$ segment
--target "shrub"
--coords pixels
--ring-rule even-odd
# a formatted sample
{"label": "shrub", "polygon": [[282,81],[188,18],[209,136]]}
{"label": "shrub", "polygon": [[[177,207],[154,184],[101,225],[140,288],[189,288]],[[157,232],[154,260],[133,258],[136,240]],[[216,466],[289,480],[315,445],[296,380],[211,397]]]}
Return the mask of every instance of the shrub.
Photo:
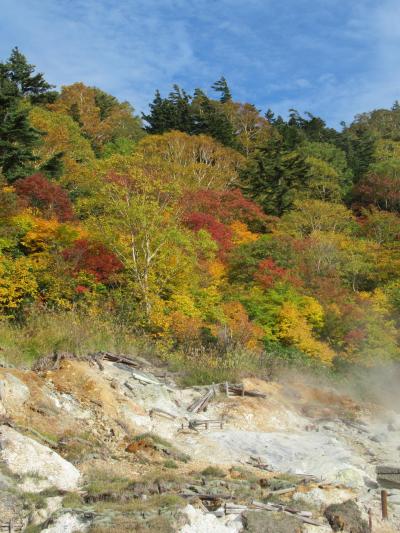
{"label": "shrub", "polygon": [[85,271],[93,275],[97,281],[104,283],[109,282],[112,275],[122,270],[123,265],[119,259],[101,243],[92,242],[86,239],[79,239],[74,242],[72,246],[66,248],[63,252],[64,259],[73,265],[74,272]]}
{"label": "shrub", "polygon": [[72,205],[67,194],[59,184],[49,181],[42,174],[38,173],[23,179],[17,180],[15,184],[15,189],[23,204],[28,206],[38,208],[44,214],[50,218],[55,217],[62,222],[68,221],[73,219],[73,212]]}

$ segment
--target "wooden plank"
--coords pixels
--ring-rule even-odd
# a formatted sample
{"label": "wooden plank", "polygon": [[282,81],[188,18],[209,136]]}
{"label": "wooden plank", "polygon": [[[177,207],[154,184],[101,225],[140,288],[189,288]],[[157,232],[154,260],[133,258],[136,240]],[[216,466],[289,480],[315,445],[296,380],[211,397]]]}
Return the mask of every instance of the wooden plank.
{"label": "wooden plank", "polygon": [[187,409],[188,412],[192,412],[194,413],[205,410],[210,400],[213,398],[214,394],[214,390],[211,388],[202,396],[191,403]]}
{"label": "wooden plank", "polygon": [[154,408],[149,411],[149,415],[152,416],[154,414],[167,418],[171,419],[175,419],[178,418],[174,415],[162,409],[158,408]]}
{"label": "wooden plank", "polygon": [[379,474],[400,474],[400,466],[396,466],[378,465],[380,466],[376,466],[376,473]]}

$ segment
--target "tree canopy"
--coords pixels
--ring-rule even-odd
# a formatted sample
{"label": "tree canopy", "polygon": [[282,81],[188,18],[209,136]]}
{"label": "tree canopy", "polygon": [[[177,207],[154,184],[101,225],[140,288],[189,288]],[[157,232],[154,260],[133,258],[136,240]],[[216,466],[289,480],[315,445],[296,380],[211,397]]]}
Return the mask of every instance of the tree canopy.
{"label": "tree canopy", "polygon": [[382,360],[400,358],[400,122],[399,105],[358,115],[352,123],[337,130],[328,127],[322,118],[290,109],[286,119],[269,110],[261,111],[251,103],[236,101],[224,76],[213,84],[211,96],[198,87],[191,95],[176,84],[166,98],[157,91],[146,115],[139,119],[131,105],[97,88],[78,82],[56,91],[16,47],[0,66],[0,319],[22,323],[32,312],[78,310],[89,317],[104,309],[136,334],[152,339],[167,354],[174,350],[191,359],[202,353],[214,354],[209,364],[232,363],[232,353],[262,361],[266,354],[289,361],[296,357],[311,364],[331,368],[346,363],[369,365]]}

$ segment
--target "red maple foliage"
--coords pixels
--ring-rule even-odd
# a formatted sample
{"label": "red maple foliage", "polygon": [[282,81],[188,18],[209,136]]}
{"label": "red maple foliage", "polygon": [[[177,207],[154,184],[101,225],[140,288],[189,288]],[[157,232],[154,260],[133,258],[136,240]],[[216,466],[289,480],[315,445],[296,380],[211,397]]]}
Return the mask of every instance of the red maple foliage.
{"label": "red maple foliage", "polygon": [[219,221],[223,223],[229,224],[236,220],[242,221],[246,223],[250,226],[262,226],[266,222],[266,217],[261,208],[254,202],[245,198],[239,189],[222,191],[210,190],[200,190],[186,193],[183,200],[186,213],[196,211],[200,213],[212,215]]}
{"label": "red maple foliage", "polygon": [[374,174],[369,174],[362,178],[354,189],[353,194],[354,201],[353,208],[357,211],[363,206],[374,205],[382,209],[389,211],[400,211],[400,179]]}
{"label": "red maple foliage", "polygon": [[86,239],[79,239],[73,243],[73,245],[63,251],[63,256],[65,260],[73,264],[73,272],[85,271],[93,275],[97,281],[104,283],[110,282],[111,275],[122,270],[123,266],[120,260],[101,243],[91,242]]}
{"label": "red maple foliage", "polygon": [[259,283],[266,289],[273,287],[274,284],[279,281],[288,281],[295,285],[300,285],[300,280],[291,272],[289,270],[279,266],[276,263],[272,258],[267,258],[259,262],[258,269],[254,275],[254,279]]}
{"label": "red maple foliage", "polygon": [[198,231],[202,229],[206,230],[216,242],[218,245],[220,256],[224,256],[233,246],[232,239],[232,230],[216,219],[216,218],[209,214],[195,212],[186,216],[185,223],[188,227],[194,231]]}
{"label": "red maple foliage", "polygon": [[37,173],[25,178],[18,180],[15,184],[15,189],[18,196],[24,205],[40,209],[45,216],[54,217],[63,222],[73,219],[73,211],[72,204],[67,193],[63,190],[61,186],[56,183],[50,181],[40,173]]}
{"label": "red maple foliage", "polygon": [[82,294],[88,291],[89,290],[88,287],[82,285],[78,285],[75,289],[75,290],[78,294]]}
{"label": "red maple foliage", "polygon": [[367,337],[366,332],[359,328],[358,329],[354,329],[349,331],[344,337],[344,341],[348,346],[355,347],[359,346],[366,338]]}
{"label": "red maple foliage", "polygon": [[17,194],[23,204],[30,207],[35,207],[41,210],[44,215],[51,218],[55,216],[59,221],[64,222],[73,219],[73,210],[71,202],[67,194],[59,184],[50,181],[39,172],[28,177],[16,181],[15,188]]}

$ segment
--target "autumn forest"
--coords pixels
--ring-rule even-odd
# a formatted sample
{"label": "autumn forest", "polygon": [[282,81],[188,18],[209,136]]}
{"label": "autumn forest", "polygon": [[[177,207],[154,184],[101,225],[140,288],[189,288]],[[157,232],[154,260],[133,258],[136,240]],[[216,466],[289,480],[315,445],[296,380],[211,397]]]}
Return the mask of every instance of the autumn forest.
{"label": "autumn forest", "polygon": [[[234,91],[222,77],[207,90],[197,89],[191,94],[175,85],[167,96],[157,91],[147,113],[139,116],[130,105],[95,87],[78,82],[56,91],[16,47],[0,65],[0,349],[7,350],[12,333],[27,341],[41,325],[58,319],[58,333],[52,339],[52,349],[64,349],[62,326],[73,315],[85,330],[107,328],[102,320],[137,339],[145,339],[165,357],[220,370],[255,368],[278,361],[339,370],[350,365],[370,366],[400,356],[400,104],[363,113],[338,130],[328,127],[322,118],[290,109],[287,119],[234,98]],[[26,349],[25,362],[39,355],[31,345]]]}

